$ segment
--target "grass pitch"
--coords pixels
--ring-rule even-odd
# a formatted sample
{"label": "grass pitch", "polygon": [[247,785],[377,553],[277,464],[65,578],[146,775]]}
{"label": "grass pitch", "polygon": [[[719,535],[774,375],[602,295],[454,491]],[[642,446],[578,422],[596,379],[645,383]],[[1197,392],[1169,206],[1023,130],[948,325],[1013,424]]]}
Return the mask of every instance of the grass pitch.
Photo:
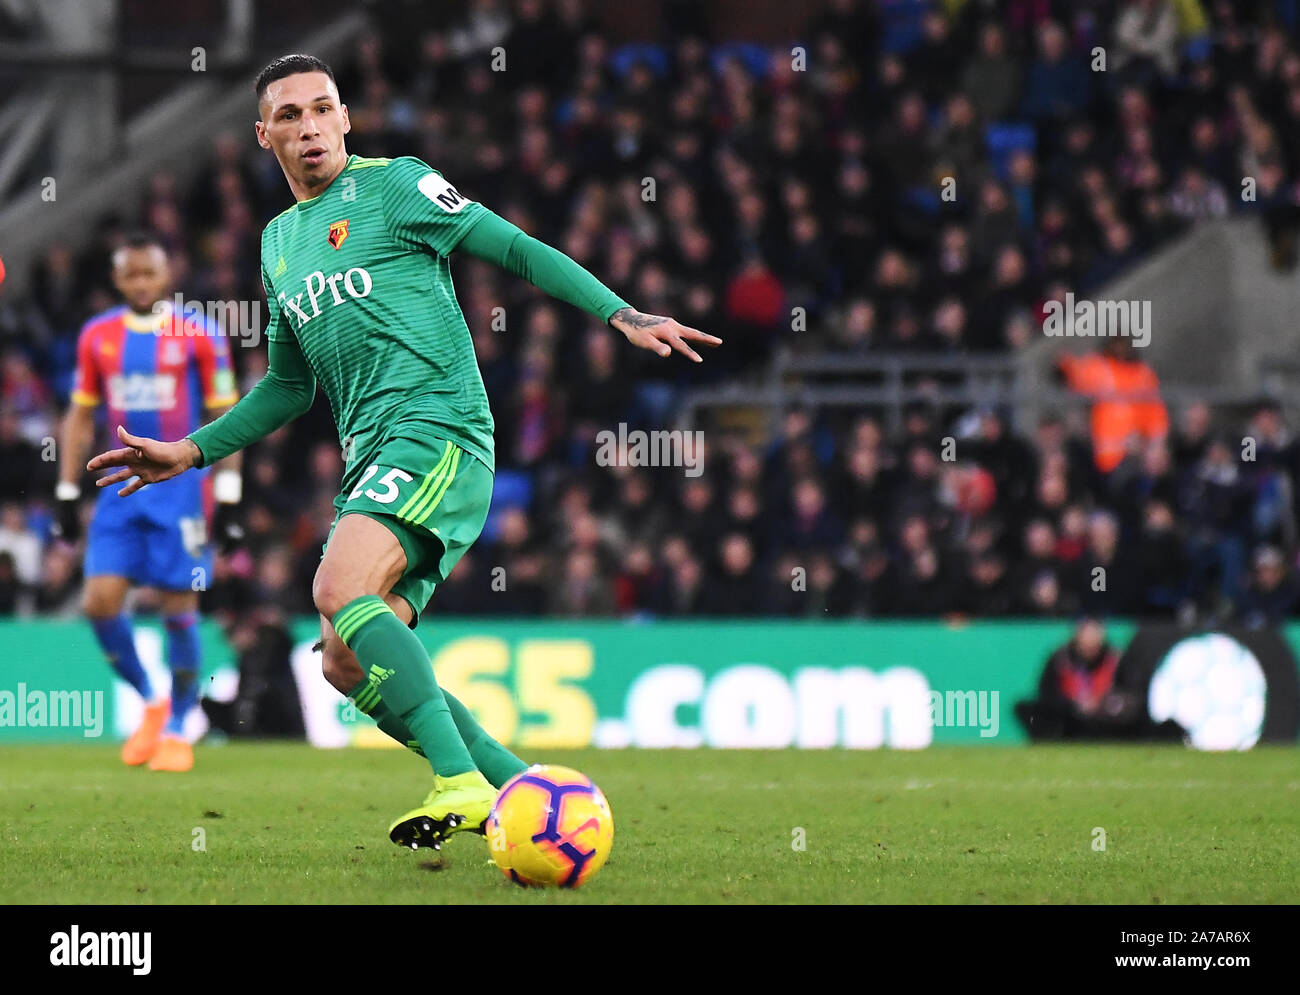
{"label": "grass pitch", "polygon": [[507,882],[489,861],[484,839],[457,835],[439,854],[398,850],[385,836],[390,820],[419,802],[428,788],[428,768],[417,757],[394,750],[320,751],[303,745],[235,744],[197,748],[194,772],[172,776],[121,766],[115,745],[0,748],[0,901],[8,903],[510,903],[1276,903],[1297,901],[1300,776],[1295,749],[1260,749],[1244,754],[1202,754],[1175,747],[934,748],[917,752],[556,751],[544,759],[578,768],[597,780],[611,802],[617,827],[611,859],[595,880],[577,892],[524,890]]}

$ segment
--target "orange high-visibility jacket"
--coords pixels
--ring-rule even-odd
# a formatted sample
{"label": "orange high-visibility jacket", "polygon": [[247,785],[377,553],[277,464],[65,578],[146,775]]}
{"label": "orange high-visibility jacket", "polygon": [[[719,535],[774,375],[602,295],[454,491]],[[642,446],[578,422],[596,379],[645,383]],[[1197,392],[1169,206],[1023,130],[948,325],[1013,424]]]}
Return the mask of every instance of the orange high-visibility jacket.
{"label": "orange high-visibility jacket", "polygon": [[1153,370],[1144,363],[1123,361],[1095,353],[1082,356],[1063,356],[1059,362],[1069,388],[1093,398],[1091,429],[1096,464],[1104,473],[1114,469],[1124,457],[1128,440],[1135,435],[1147,440],[1166,437],[1169,427],[1167,411],[1159,395],[1159,382]]}

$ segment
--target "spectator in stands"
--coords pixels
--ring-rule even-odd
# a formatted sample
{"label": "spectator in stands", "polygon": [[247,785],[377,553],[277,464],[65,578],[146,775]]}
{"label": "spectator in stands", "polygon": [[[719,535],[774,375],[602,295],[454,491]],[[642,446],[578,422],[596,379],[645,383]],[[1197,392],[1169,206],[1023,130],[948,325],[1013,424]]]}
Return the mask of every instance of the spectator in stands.
{"label": "spectator in stands", "polygon": [[276,605],[289,614],[309,614],[313,607],[303,592],[311,590],[295,583],[291,553],[288,547],[281,543],[274,543],[264,550],[258,562],[255,584],[255,603],[265,605]]}
{"label": "spectator in stands", "polygon": [[832,494],[842,515],[862,514],[867,515],[878,521],[886,519],[892,503],[889,484],[880,449],[861,444],[852,447],[844,453],[842,471],[839,482],[833,489]]}
{"label": "spectator in stands", "polygon": [[902,563],[898,572],[898,585],[891,600],[891,613],[903,616],[941,616],[953,611],[952,583],[948,569],[935,547],[927,545]]}
{"label": "spectator in stands", "polygon": [[1082,289],[1089,292],[1097,290],[1132,266],[1141,253],[1135,239],[1133,228],[1117,218],[1103,223],[1102,247],[1096,255],[1081,284]]}
{"label": "spectator in stands", "polygon": [[68,243],[56,242],[48,247],[44,256],[34,269],[32,295],[35,310],[49,323],[49,335],[71,336],[79,327],[84,316],[80,313],[81,303],[79,299],[81,287],[74,253]]}
{"label": "spectator in stands", "polygon": [[802,557],[788,551],[782,551],[780,555],[773,558],[762,584],[763,596],[761,614],[772,617],[796,617],[806,605],[807,567]]}
{"label": "spectator in stands", "polygon": [[1016,702],[1015,713],[1034,742],[1064,739],[1153,739],[1180,737],[1183,731],[1171,722],[1156,727],[1147,716],[1142,697],[1118,685],[1117,680],[1121,660],[1119,652],[1108,642],[1102,621],[1094,617],[1085,617],[1079,621],[1069,642],[1051,654],[1043,670],[1036,700]]}
{"label": "spectator in stands", "polygon": [[926,514],[914,513],[901,522],[898,533],[899,543],[894,574],[894,585],[889,597],[889,609],[892,614],[907,615],[941,615],[951,610],[950,567],[941,556],[933,540]]}
{"label": "spectator in stands", "polygon": [[988,178],[979,187],[979,200],[977,212],[971,231],[971,245],[977,264],[993,265],[997,253],[1005,247],[1014,246],[1021,234],[1020,219],[1003,185],[993,178]]}
{"label": "spectator in stands", "polygon": [[768,538],[763,520],[761,500],[757,488],[745,485],[735,485],[728,494],[725,518],[725,528],[730,532],[739,534],[748,539],[758,555],[762,554],[764,546]]}
{"label": "spectator in stands", "polygon": [[966,94],[959,92],[948,97],[944,107],[943,121],[933,133],[931,141],[936,162],[943,165],[943,175],[962,178],[976,176],[982,167],[985,154],[985,141],[974,104]]}
{"label": "spectator in stands", "polygon": [[721,528],[723,516],[718,504],[713,483],[707,477],[685,478],[680,489],[680,504],[673,524],[699,549],[705,548],[715,542]]}
{"label": "spectator in stands", "polygon": [[895,516],[918,515],[938,521],[940,509],[939,497],[940,463],[935,447],[931,442],[918,440],[910,445],[906,452],[906,465],[899,474],[895,490],[894,510]]}
{"label": "spectator in stands", "polygon": [[1263,546],[1256,551],[1249,583],[1242,592],[1236,607],[1239,620],[1250,626],[1280,625],[1295,612],[1300,596],[1300,591],[1294,571],[1289,569],[1281,551],[1275,547]]}
{"label": "spectator in stands", "polygon": [[1129,0],[1120,13],[1115,25],[1115,49],[1113,57],[1113,69],[1119,78],[1127,82],[1133,81],[1149,84],[1158,79],[1170,80],[1177,72],[1179,31],[1178,20],[1170,0]]}
{"label": "spectator in stands", "polygon": [[0,502],[17,502],[27,493],[41,493],[48,483],[52,471],[42,465],[42,449],[21,434],[18,416],[13,411],[3,410],[0,414]]}
{"label": "spectator in stands", "polygon": [[1184,609],[1188,595],[1188,560],[1185,537],[1180,534],[1171,502],[1160,497],[1152,497],[1145,502],[1136,551],[1138,585],[1141,595],[1141,603],[1123,608],[1126,613],[1171,618]]}
{"label": "spectator in stands", "polygon": [[875,535],[874,525],[864,522],[853,530],[861,535],[861,541],[856,543],[846,561],[841,578],[841,596],[837,602],[837,610],[845,616],[861,618],[890,615],[893,570],[888,551]]}
{"label": "spectator in stands", "polygon": [[500,592],[493,584],[500,578],[493,576],[490,570],[485,569],[482,550],[474,555],[463,557],[440,589],[443,598],[436,607],[438,611],[450,615],[483,615],[499,609]]}
{"label": "spectator in stands", "polygon": [[996,122],[1010,117],[1020,94],[1021,71],[1017,57],[1007,50],[1006,37],[1001,25],[991,20],[984,23],[979,30],[978,52],[966,65],[962,75],[962,91],[970,97],[981,122]]}
{"label": "spectator in stands", "polygon": [[1297,535],[1293,473],[1297,454],[1300,449],[1289,437],[1282,421],[1280,407],[1276,402],[1265,400],[1254,410],[1241,443],[1241,456],[1243,473],[1253,494],[1250,538],[1253,543],[1279,544],[1287,548],[1295,548]]}
{"label": "spectator in stands", "polygon": [[841,600],[848,598],[848,593],[841,581],[840,571],[829,554],[823,550],[810,556],[807,574],[807,590],[803,599],[800,613],[803,617],[813,619],[824,619],[833,613],[839,614],[843,611],[839,606]]}
{"label": "spectator in stands", "polygon": [[[1272,250],[1271,259],[1275,269],[1282,271],[1293,269],[1297,258],[1297,240],[1300,229],[1300,196],[1294,183],[1287,182],[1286,172],[1281,162],[1275,157],[1263,158],[1252,178],[1258,177],[1255,200],[1246,202],[1246,207],[1259,215]],[[1276,156],[1276,151],[1270,150],[1269,156]]]}
{"label": "spectator in stands", "polygon": [[545,354],[534,354],[520,377],[514,401],[513,423],[512,427],[515,440],[515,450],[511,455],[518,464],[525,467],[535,466],[550,457],[559,433],[560,419],[557,402],[550,385],[551,362]]}
{"label": "spectator in stands", "polygon": [[69,546],[58,544],[50,549],[44,559],[40,579],[34,590],[34,609],[43,615],[68,619],[80,616],[81,569],[79,556]]}
{"label": "spectator in stands", "polygon": [[1065,476],[1067,493],[1082,497],[1090,495],[1094,489],[1094,478],[1097,473],[1093,459],[1090,441],[1075,431],[1059,413],[1049,412],[1040,418],[1032,441],[1036,458],[1036,465],[1040,473],[1049,468]]}
{"label": "spectator in stands", "polygon": [[619,484],[618,501],[612,516],[612,523],[621,544],[626,545],[641,542],[653,545],[663,534],[670,514],[662,500],[656,498],[651,475],[644,470],[633,468],[624,476]]}
{"label": "spectator in stands", "polygon": [[[776,332],[782,328],[788,329],[790,317],[786,307],[785,289],[759,252],[755,250],[747,254],[725,290],[725,315],[729,325],[742,340],[752,344],[754,358],[764,356]],[[742,199],[743,204],[756,204],[755,199]]]}
{"label": "spectator in stands", "polygon": [[796,481],[791,493],[792,518],[784,539],[796,550],[813,550],[826,551],[836,548],[843,541],[844,535],[842,524],[827,505],[825,490],[819,481],[809,477]]}
{"label": "spectator in stands", "polygon": [[1188,548],[1191,570],[1189,579],[1191,588],[1201,594],[1204,606],[1213,611],[1223,611],[1223,603],[1234,604],[1241,595],[1249,531],[1252,496],[1231,443],[1215,438],[1186,478],[1180,494],[1180,508],[1188,524]]}
{"label": "spectator in stands", "polygon": [[1082,560],[1087,548],[1088,526],[1088,516],[1082,505],[1075,503],[1064,506],[1057,520],[1056,556],[1063,566],[1076,565]]}
{"label": "spectator in stands", "polygon": [[597,616],[612,614],[615,607],[612,585],[607,577],[603,575],[598,557],[592,550],[584,548],[574,548],[564,560],[563,571],[556,586],[551,589],[551,599],[547,609],[551,614]]}
{"label": "spectator in stands", "polygon": [[1039,124],[1050,124],[1072,116],[1087,104],[1090,98],[1091,78],[1084,59],[1069,52],[1067,35],[1059,24],[1049,21],[1040,26],[1037,35],[1037,56],[1029,67],[1025,83],[1022,113]]}
{"label": "spectator in stands", "polygon": [[1025,599],[1017,603],[1017,610],[1025,615],[1050,618],[1061,617],[1077,610],[1077,606],[1067,601],[1062,593],[1058,576],[1055,571],[1045,570],[1035,575],[1028,586]]}
{"label": "spectator in stands", "polygon": [[18,579],[14,556],[9,550],[4,549],[0,551],[0,617],[11,617],[26,609],[25,603],[25,586]]}
{"label": "spectator in stands", "polygon": [[1032,512],[1053,520],[1064,513],[1071,493],[1064,469],[1058,465],[1043,466],[1038,477],[1034,504]]}
{"label": "spectator in stands", "polygon": [[663,582],[662,573],[656,563],[654,555],[649,545],[637,542],[627,548],[619,571],[615,578],[615,590],[616,608],[619,614],[626,616],[642,614],[653,610],[655,593]]}
{"label": "spectator in stands", "polygon": [[21,585],[33,589],[40,583],[42,571],[41,562],[41,540],[28,528],[22,503],[6,502],[0,509],[0,552],[6,552],[11,556],[17,581]]}
{"label": "spectator in stands", "polygon": [[502,569],[501,584],[492,586],[492,602],[502,614],[537,615],[544,611],[546,596],[546,554],[534,537],[529,517],[522,508],[512,507],[504,510],[501,515],[498,540],[485,555],[486,562]]}
{"label": "spectator in stands", "polygon": [[1198,167],[1193,165],[1184,170],[1176,188],[1169,196],[1171,212],[1186,222],[1193,222],[1221,218],[1228,214],[1227,197],[1221,185],[1207,177]]}
{"label": "spectator in stands", "polygon": [[1203,402],[1193,402],[1184,408],[1179,419],[1179,423],[1171,438],[1171,449],[1175,466],[1181,469],[1189,467],[1198,462],[1203,456],[1210,443],[1213,433],[1212,413],[1209,405]]}
{"label": "spectator in stands", "polygon": [[[476,199],[500,202],[511,219],[667,311],[685,308],[697,328],[740,330],[728,376],[759,374],[771,345],[872,355],[1015,351],[1040,340],[1042,302],[1090,291],[1190,225],[1228,213],[1258,213],[1281,265],[1295,259],[1300,225],[1300,46],[1285,27],[1253,23],[1233,5],[1184,1],[906,5],[916,15],[881,21],[871,0],[831,0],[808,19],[809,73],[792,71],[787,47],[754,65],[732,58],[715,71],[711,43],[690,32],[664,47],[665,71],[624,59],[593,22],[591,4],[483,1],[452,21],[419,14],[376,26],[344,68],[359,143],[376,142],[375,154],[421,153]],[[1091,435],[1074,410],[1018,437],[1018,417],[918,405],[863,416],[796,411],[770,447],[756,435],[716,453],[701,487],[648,468],[594,467],[592,430],[626,421],[667,428],[684,387],[716,372],[664,368],[612,348],[607,332],[544,302],[525,284],[466,258],[458,287],[496,417],[499,469],[528,478],[532,503],[501,512],[495,543],[463,564],[435,600],[435,609],[536,614],[563,600],[565,611],[698,613],[727,561],[720,540],[760,578],[754,609],[783,615],[941,613],[983,590],[975,574],[1009,586],[1016,609],[1050,617],[1069,613],[1100,548],[1134,556],[1132,611],[1171,615],[1192,598],[1223,606],[1223,575],[1244,572],[1246,551],[1265,543],[1294,558],[1300,453],[1277,412],[1257,411],[1246,433],[1260,444],[1255,462],[1229,451],[1237,476],[1206,454],[1216,428],[1236,427],[1239,412],[1188,405],[1169,439],[1163,405],[1125,392],[1159,388],[1153,370],[1118,354],[1070,361],[1069,383],[1092,401]],[[257,227],[284,206],[282,184],[248,141],[220,135],[194,183],[162,173],[124,195],[119,216],[87,218],[90,248],[47,244],[24,297],[0,285],[0,502],[19,503],[0,515],[0,555],[10,551],[18,607],[44,576],[63,577],[60,547],[45,542],[39,478],[55,466],[39,458],[72,365],[75,327],[107,302],[103,261],[129,221],[151,220],[177,249],[191,297],[259,299]],[[248,455],[249,547],[218,562],[204,608],[243,612],[261,580],[311,574],[340,461],[328,412],[321,405]],[[265,371],[264,348],[235,350],[244,390]],[[960,422],[962,472],[944,474],[938,445]],[[509,88],[485,65],[496,44],[511,49]],[[1095,512],[1119,520],[1119,548],[1089,527]],[[937,166],[958,180],[956,202],[937,200]],[[1092,45],[1108,46],[1108,74],[1089,72]],[[793,306],[808,307],[808,326],[792,334]],[[701,28],[700,16],[683,3],[672,16]],[[1182,53],[1179,44],[1211,33],[1215,43]],[[642,200],[644,176],[659,178],[656,201]],[[1237,196],[1243,176],[1255,180],[1254,200]],[[995,482],[991,509],[981,499],[985,474]],[[506,588],[491,588],[494,566],[505,567]]]}
{"label": "spectator in stands", "polygon": [[1085,549],[1071,570],[1065,586],[1085,611],[1116,616],[1131,611],[1137,604],[1137,574],[1130,547],[1121,544],[1119,522],[1115,515],[1106,511],[1096,511],[1089,517]]}
{"label": "spectator in stands", "polygon": [[671,575],[667,579],[660,601],[660,611],[666,615],[687,616],[700,614],[704,605],[705,589],[705,575],[699,559],[687,550],[670,564]]}
{"label": "spectator in stands", "polygon": [[0,361],[0,408],[17,419],[20,435],[33,445],[42,446],[52,435],[54,419],[51,413],[53,398],[48,385],[38,376],[28,355],[18,350],[10,350]]}
{"label": "spectator in stands", "polygon": [[1080,357],[1062,353],[1057,360],[1057,368],[1070,388],[1093,399],[1091,426],[1095,464],[1101,472],[1108,473],[1116,468],[1133,443],[1164,438],[1168,432],[1168,414],[1160,398],[1158,379],[1149,365],[1137,359],[1131,340],[1126,337],[1106,338],[1099,352]]}
{"label": "spectator in stands", "polygon": [[1015,605],[1014,593],[1008,579],[1005,560],[997,552],[987,552],[972,560],[964,577],[958,587],[958,592],[954,600],[954,610],[978,618],[995,618],[1011,614]]}
{"label": "spectator in stands", "polygon": [[1019,605],[1027,607],[1031,603],[1033,586],[1044,573],[1051,573],[1054,578],[1059,565],[1055,552],[1056,537],[1054,527],[1050,519],[1043,517],[1035,517],[1026,522],[1021,533],[1019,548],[1015,549],[1014,564],[1010,579],[1014,597]]}
{"label": "spectator in stands", "polygon": [[749,614],[758,601],[759,579],[754,550],[749,538],[736,532],[725,535],[718,545],[717,568],[709,580],[701,600],[701,611],[706,614],[720,616],[741,616]]}

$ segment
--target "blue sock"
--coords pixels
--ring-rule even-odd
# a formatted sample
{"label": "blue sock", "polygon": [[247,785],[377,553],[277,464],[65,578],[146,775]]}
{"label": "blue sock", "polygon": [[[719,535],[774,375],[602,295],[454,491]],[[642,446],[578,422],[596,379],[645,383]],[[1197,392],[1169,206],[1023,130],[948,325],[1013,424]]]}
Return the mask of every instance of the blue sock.
{"label": "blue sock", "polygon": [[153,701],[153,692],[149,679],[140,662],[134,644],[131,624],[124,613],[109,619],[91,619],[92,626],[99,643],[116,673],[139,693],[146,703]]}
{"label": "blue sock", "polygon": [[167,641],[167,657],[172,673],[171,713],[166,728],[166,734],[181,735],[185,718],[191,708],[197,703],[198,695],[197,675],[200,653],[196,613],[190,612],[164,619]]}

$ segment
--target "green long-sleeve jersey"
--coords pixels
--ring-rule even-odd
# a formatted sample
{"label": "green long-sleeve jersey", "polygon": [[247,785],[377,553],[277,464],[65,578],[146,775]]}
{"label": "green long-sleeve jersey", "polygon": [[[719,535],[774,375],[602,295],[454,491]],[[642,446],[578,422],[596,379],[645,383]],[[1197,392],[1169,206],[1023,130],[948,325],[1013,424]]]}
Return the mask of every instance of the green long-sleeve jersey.
{"label": "green long-sleeve jersey", "polygon": [[448,256],[458,247],[508,268],[547,292],[606,320],[626,303],[568,257],[530,237],[483,206],[464,197],[435,170],[416,158],[372,159],[352,156],[339,176],[319,196],[298,203],[268,223],[262,237],[262,275],[271,309],[268,374],[232,411],[191,435],[207,465],[285,424],[309,407],[317,381],[329,399],[347,460],[342,486],[351,487],[380,443],[389,438],[450,439],[493,468],[493,421],[467,326],[454,292]]}

